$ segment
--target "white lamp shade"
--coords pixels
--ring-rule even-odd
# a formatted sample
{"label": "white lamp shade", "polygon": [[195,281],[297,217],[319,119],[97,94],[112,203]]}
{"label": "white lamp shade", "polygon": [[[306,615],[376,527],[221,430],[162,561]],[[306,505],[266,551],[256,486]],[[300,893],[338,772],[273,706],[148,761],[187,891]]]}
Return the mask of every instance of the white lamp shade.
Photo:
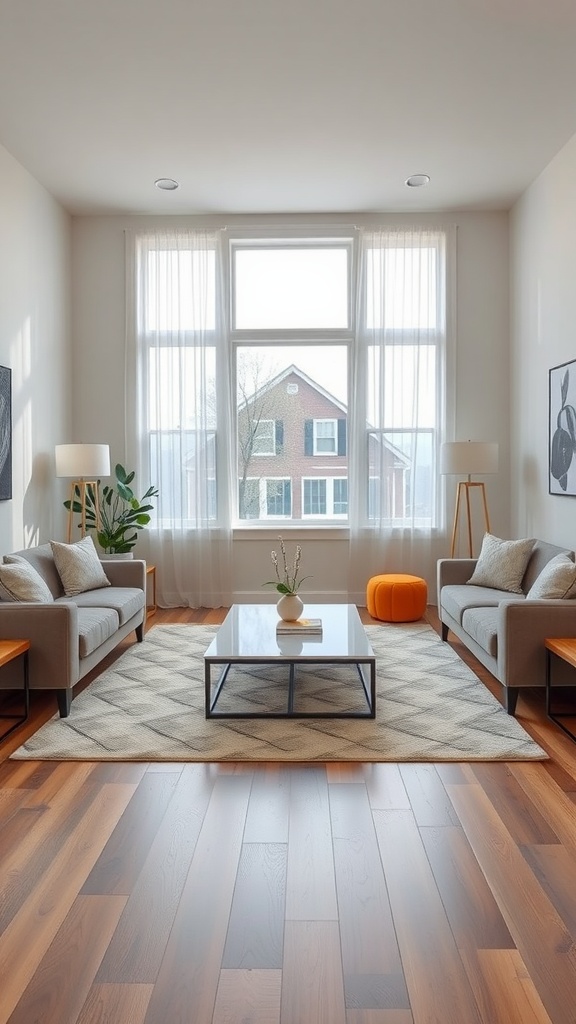
{"label": "white lamp shade", "polygon": [[444,443],[441,447],[441,473],[447,475],[452,474],[457,475],[490,474],[498,472],[498,443],[492,442],[459,441]]}
{"label": "white lamp shade", "polygon": [[110,476],[110,455],[109,444],[65,444],[55,446],[56,473],[57,477],[67,477],[75,479],[83,479],[95,480],[100,477]]}

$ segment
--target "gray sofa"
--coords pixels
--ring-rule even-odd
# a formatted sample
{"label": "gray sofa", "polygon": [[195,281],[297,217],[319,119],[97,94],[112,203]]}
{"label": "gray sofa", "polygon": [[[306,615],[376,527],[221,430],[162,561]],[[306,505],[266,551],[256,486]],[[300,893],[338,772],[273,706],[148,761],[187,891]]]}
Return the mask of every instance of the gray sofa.
{"label": "gray sofa", "polygon": [[[74,686],[128,635],[135,630],[138,641],[142,641],[146,608],[146,562],[141,560],[102,560],[102,567],[112,586],[91,590],[73,597],[66,597],[55,565],[50,543],[13,553],[26,559],[43,578],[55,600],[49,603],[0,601],[0,637],[4,639],[29,639],[31,643],[29,658],[29,673],[30,689],[48,689],[56,691],[60,716],[65,718],[70,712]],[[0,673],[0,689],[21,688],[21,667],[15,663],[3,667]]]}
{"label": "gray sofa", "polygon": [[[566,554],[574,561],[574,552],[540,541],[536,541],[522,580],[522,595],[467,584],[476,565],[475,559],[441,559],[437,564],[438,610],[441,623],[442,640],[446,641],[450,629],[504,687],[504,704],[509,714],[514,714],[520,687],[544,687],[546,658],[543,640],[555,637],[576,637],[576,599],[526,600],[526,595],[546,564],[558,554]],[[567,665],[554,665],[555,682],[576,684],[576,672]]]}

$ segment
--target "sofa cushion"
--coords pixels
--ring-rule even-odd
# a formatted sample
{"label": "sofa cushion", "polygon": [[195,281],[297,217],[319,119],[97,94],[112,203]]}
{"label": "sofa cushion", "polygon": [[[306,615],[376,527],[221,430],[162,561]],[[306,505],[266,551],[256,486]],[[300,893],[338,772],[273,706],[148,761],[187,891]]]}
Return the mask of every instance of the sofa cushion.
{"label": "sofa cushion", "polygon": [[63,595],[63,587],[55,565],[51,547],[48,543],[31,548],[19,550],[9,555],[4,556],[5,561],[16,559],[23,559],[31,565],[39,574],[46,583],[53,597],[57,598]]}
{"label": "sofa cushion", "polygon": [[32,565],[24,559],[17,556],[4,556],[11,561],[0,564],[0,598],[5,601],[16,602],[52,603],[54,599],[52,594],[46,583]]}
{"label": "sofa cushion", "polygon": [[495,658],[497,657],[497,643],[498,611],[497,607],[468,608],[464,613],[462,619],[462,627],[466,632],[482,649]]}
{"label": "sofa cushion", "polygon": [[463,626],[463,614],[468,608],[489,607],[497,607],[502,600],[518,600],[518,598],[505,591],[493,589],[454,584],[443,587],[440,596],[440,605],[454,620]]}
{"label": "sofa cushion", "polygon": [[526,596],[526,600],[559,599],[570,599],[576,596],[576,564],[567,554],[559,554],[550,560],[536,579]]}
{"label": "sofa cushion", "polygon": [[88,535],[81,540],[73,544],[68,544],[52,541],[51,545],[55,564],[63,586],[66,596],[74,596],[91,590],[110,586],[110,582],[105,573],[97,553],[91,536]]}
{"label": "sofa cushion", "polygon": [[143,590],[135,588],[110,587],[106,589],[94,590],[77,595],[73,599],[75,604],[80,608],[111,608],[117,613],[120,625],[126,623],[144,607],[145,595]]}
{"label": "sofa cushion", "polygon": [[526,539],[511,541],[505,541],[486,532],[483,539],[481,551],[472,576],[466,585],[488,587],[517,594],[522,594],[522,582],[536,539]]}
{"label": "sofa cushion", "polygon": [[574,553],[571,549],[564,548],[539,540],[537,540],[532,551],[522,583],[522,589],[526,595],[548,562],[558,554],[565,554],[574,562]]}
{"label": "sofa cushion", "polygon": [[85,658],[95,651],[119,629],[119,616],[113,609],[101,608],[78,608],[79,654],[81,659]]}

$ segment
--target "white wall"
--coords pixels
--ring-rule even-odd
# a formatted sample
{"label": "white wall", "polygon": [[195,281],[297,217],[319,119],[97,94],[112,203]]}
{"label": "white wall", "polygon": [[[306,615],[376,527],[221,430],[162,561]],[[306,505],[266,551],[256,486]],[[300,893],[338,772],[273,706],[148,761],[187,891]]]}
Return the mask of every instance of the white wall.
{"label": "white wall", "polygon": [[511,212],[511,366],[511,433],[514,456],[511,468],[512,522],[515,536],[533,536],[572,548],[576,546],[576,497],[549,495],[548,478],[548,448],[549,368],[576,359],[576,206],[574,202],[574,181],[576,177],[576,139],[575,135],[523,195]]}
{"label": "white wall", "polygon": [[[498,477],[486,478],[493,532],[508,537],[509,513],[508,290],[508,214],[502,212],[454,214],[447,218],[429,216],[416,218],[419,224],[457,224],[457,302],[456,359],[449,404],[454,418],[456,439],[495,440],[501,445],[501,469]],[[124,229],[159,222],[156,218],[110,216],[73,218],[74,439],[110,443],[112,462],[124,461],[124,347],[125,325],[124,286]],[[336,535],[299,533],[306,559],[306,572],[312,573],[316,599],[347,599],[348,548],[345,530]],[[270,566],[270,551],[277,539],[278,527],[239,532],[234,541],[234,592],[241,600],[264,599],[261,582]],[[289,217],[189,218],[190,222],[234,225],[291,223]],[[437,548],[440,555],[449,552],[455,480],[448,479],[447,484],[448,521]],[[434,596],[435,562],[419,567]],[[339,223],[367,223],[366,214],[338,218]],[[318,216],[310,219],[317,225],[332,223],[333,218]],[[364,575],[351,599],[362,597],[365,584]],[[145,536],[139,541],[138,552],[146,556]],[[409,218],[403,217],[392,218],[405,223]]]}
{"label": "white wall", "polygon": [[72,371],[70,329],[70,218],[49,193],[0,145],[0,363],[12,369],[13,441],[13,499],[0,502],[0,554],[63,535],[65,520],[60,483],[54,479],[54,444],[68,439],[71,422]]}

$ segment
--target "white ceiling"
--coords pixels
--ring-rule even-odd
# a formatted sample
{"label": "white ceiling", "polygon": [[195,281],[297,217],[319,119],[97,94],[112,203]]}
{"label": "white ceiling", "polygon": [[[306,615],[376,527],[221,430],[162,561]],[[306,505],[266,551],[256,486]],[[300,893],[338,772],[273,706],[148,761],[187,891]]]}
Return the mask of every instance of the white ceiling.
{"label": "white ceiling", "polygon": [[[507,208],[576,131],[576,3],[572,0],[0,0],[0,142],[73,213],[289,213]],[[427,189],[407,189],[405,177],[423,171],[432,177]],[[160,192],[152,183],[165,175],[181,182],[177,192]]]}

